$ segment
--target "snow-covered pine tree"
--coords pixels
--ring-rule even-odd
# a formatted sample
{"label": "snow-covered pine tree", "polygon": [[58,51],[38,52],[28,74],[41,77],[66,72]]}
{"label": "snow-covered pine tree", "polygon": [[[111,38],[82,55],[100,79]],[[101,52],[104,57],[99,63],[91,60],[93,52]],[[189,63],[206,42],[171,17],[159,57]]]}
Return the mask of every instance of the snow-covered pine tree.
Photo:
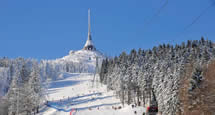
{"label": "snow-covered pine tree", "polygon": [[[156,101],[157,101],[159,109],[165,114],[175,114],[175,112],[179,106],[179,101],[178,96],[180,85],[180,79],[183,77],[185,70],[187,64],[198,65],[205,65],[211,60],[215,58],[215,45],[211,41],[202,39],[200,41],[196,40],[188,40],[186,45],[184,41],[181,45],[177,44],[175,46],[168,44],[163,44],[153,48],[152,50],[145,50],[141,51],[139,48],[138,55],[134,49],[128,55],[124,52],[121,53],[120,56],[115,58],[118,61],[113,61],[113,59],[109,59],[106,66],[102,66],[101,70],[107,69],[107,73],[105,74],[102,73],[104,71],[101,71],[102,78],[107,83],[108,87],[115,90],[120,99],[122,103],[135,103],[136,99],[140,99],[143,103],[142,105],[151,100],[154,95]],[[201,81],[200,77],[194,77],[195,84]],[[198,72],[194,72],[192,76],[197,76]],[[154,88],[153,95],[151,93]]]}
{"label": "snow-covered pine tree", "polygon": [[34,112],[38,113],[39,111],[39,106],[42,102],[44,99],[44,94],[40,74],[40,70],[37,63],[35,62],[34,62],[31,73],[30,72],[30,77],[28,83],[29,90],[31,94],[30,97],[31,95],[30,99],[32,102],[32,108],[30,109],[34,110]]}
{"label": "snow-covered pine tree", "polygon": [[20,91],[18,84],[19,80],[18,82],[19,71],[18,73],[17,70],[13,77],[12,81],[10,85],[10,88],[7,94],[7,98],[9,99],[7,99],[9,104],[8,109],[8,115],[14,115],[18,113],[20,111],[18,110],[19,104],[19,100],[20,102],[19,95],[19,89]]}

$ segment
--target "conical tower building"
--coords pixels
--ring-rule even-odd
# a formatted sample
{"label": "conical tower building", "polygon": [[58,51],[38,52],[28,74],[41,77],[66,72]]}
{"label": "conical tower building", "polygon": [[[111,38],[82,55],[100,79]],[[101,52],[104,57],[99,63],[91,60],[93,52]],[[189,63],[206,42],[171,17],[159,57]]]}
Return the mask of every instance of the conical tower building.
{"label": "conical tower building", "polygon": [[97,51],[96,50],[96,49],[92,41],[91,33],[90,20],[90,9],[88,9],[88,37],[86,42],[83,48],[85,50]]}

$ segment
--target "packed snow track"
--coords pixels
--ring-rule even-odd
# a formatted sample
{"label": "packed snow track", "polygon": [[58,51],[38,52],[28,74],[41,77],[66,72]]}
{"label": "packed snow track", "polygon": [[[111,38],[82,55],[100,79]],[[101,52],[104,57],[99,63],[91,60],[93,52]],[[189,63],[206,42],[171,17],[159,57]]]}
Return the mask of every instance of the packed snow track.
{"label": "packed snow track", "polygon": [[[85,73],[64,73],[61,80],[53,81],[49,83],[48,96],[48,101],[47,101],[45,106],[41,108],[39,115],[142,115],[141,113],[143,112],[141,108],[137,108],[133,109],[129,106],[125,106],[125,107],[121,109],[117,109],[122,107],[120,100],[115,97],[113,91],[107,91],[107,90],[106,86],[101,84],[97,82],[92,83],[94,75],[93,74]],[[134,111],[138,112],[136,113],[138,114],[134,114]]]}

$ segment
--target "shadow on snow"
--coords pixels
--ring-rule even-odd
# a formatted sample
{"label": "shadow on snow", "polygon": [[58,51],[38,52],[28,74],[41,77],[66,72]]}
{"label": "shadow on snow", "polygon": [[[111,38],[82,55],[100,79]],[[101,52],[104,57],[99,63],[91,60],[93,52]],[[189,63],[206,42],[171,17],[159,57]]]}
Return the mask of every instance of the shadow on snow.
{"label": "shadow on snow", "polygon": [[104,106],[108,106],[120,104],[121,103],[109,103],[107,104],[102,104],[90,106],[77,108],[65,109],[60,108],[47,104],[48,107],[56,109],[57,111],[70,112],[72,110],[81,111],[82,110],[86,110],[90,108],[95,108]]}
{"label": "shadow on snow", "polygon": [[57,100],[53,102],[48,102],[48,104],[46,104],[48,107],[56,109],[57,111],[70,112],[72,110],[76,110],[76,112],[78,111],[85,110],[91,108],[95,108],[105,106],[109,106],[119,104],[121,103],[114,103],[102,104],[90,106],[77,108],[63,109],[62,107],[68,106],[72,106],[81,104],[90,102],[103,99],[113,97],[111,96],[99,97],[88,99],[81,99],[79,98],[87,97],[95,95],[101,95],[101,93],[91,93],[93,94],[88,94],[86,95],[73,97],[61,100]]}
{"label": "shadow on snow", "polygon": [[82,96],[78,96],[62,99],[53,101],[49,101],[48,104],[50,105],[57,106],[61,106],[61,108],[64,104],[64,106],[68,105],[66,106],[70,105],[68,106],[75,105],[76,105],[88,102],[93,101],[100,99],[102,99],[107,98],[112,96],[104,97],[97,98],[87,99],[79,99],[82,98],[93,96],[99,96],[101,95],[100,91],[99,93],[95,93],[87,94]]}
{"label": "shadow on snow", "polygon": [[58,107],[72,106],[81,104],[91,102],[98,100],[101,100],[106,98],[110,98],[113,96],[107,96],[103,97],[100,97],[88,99],[83,99],[72,101],[74,100],[70,101],[68,99],[68,101],[54,102],[49,102],[49,105],[52,105]]}
{"label": "shadow on snow", "polygon": [[71,86],[77,84],[81,82],[82,81],[54,81],[56,82],[52,82],[49,87],[50,89],[55,88],[59,88]]}

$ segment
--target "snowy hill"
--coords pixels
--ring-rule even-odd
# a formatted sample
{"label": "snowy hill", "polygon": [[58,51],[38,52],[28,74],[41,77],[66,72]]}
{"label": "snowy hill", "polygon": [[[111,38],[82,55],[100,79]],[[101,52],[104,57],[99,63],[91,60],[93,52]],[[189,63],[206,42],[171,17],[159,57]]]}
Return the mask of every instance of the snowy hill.
{"label": "snowy hill", "polygon": [[100,64],[105,57],[102,53],[98,51],[84,50],[79,50],[77,51],[70,51],[69,55],[66,56],[62,58],[58,59],[55,60],[60,63],[65,61],[67,62],[80,63],[84,63],[92,66],[95,67],[96,62],[96,58],[97,56]]}
{"label": "snowy hill", "polygon": [[[83,49],[76,51],[70,51],[69,55],[65,56],[65,57],[54,60],[51,60],[51,65],[58,66],[57,69],[54,66],[53,68],[58,71],[60,70],[60,72],[64,72],[77,73],[77,72],[81,73],[86,72],[91,73],[95,71],[96,63],[96,59],[98,59],[98,65],[100,66],[102,62],[103,59],[105,59],[105,57],[102,53],[97,50],[93,42],[91,34],[90,19],[90,8],[88,11],[88,33],[87,40],[83,48]],[[49,63],[50,61],[45,61]],[[61,69],[59,69],[60,67]],[[66,68],[66,72],[65,70]]]}
{"label": "snowy hill", "polygon": [[102,60],[106,58],[101,52],[94,50],[85,50],[81,49],[83,50],[74,51],[70,51],[69,55],[53,60],[42,60],[40,64],[41,66],[42,74],[43,76],[47,76],[53,80],[58,79],[58,74],[63,72],[76,73],[93,73],[95,72],[96,62],[96,57],[98,60],[98,66],[101,66]]}
{"label": "snowy hill", "polygon": [[[122,106],[119,99],[116,98],[114,92],[112,91],[107,91],[107,89],[106,85],[103,85],[98,82],[95,82],[93,88],[93,79],[94,75],[93,74],[85,73],[63,73],[64,79],[50,82],[50,86],[48,90],[48,106],[44,106],[40,111],[40,115],[70,115],[70,111],[73,115],[142,115],[144,108],[142,107],[132,108],[132,107],[127,105],[126,104],[124,108],[119,109],[117,108],[122,107]],[[136,113],[138,114],[134,114],[134,111],[138,112]]]}

